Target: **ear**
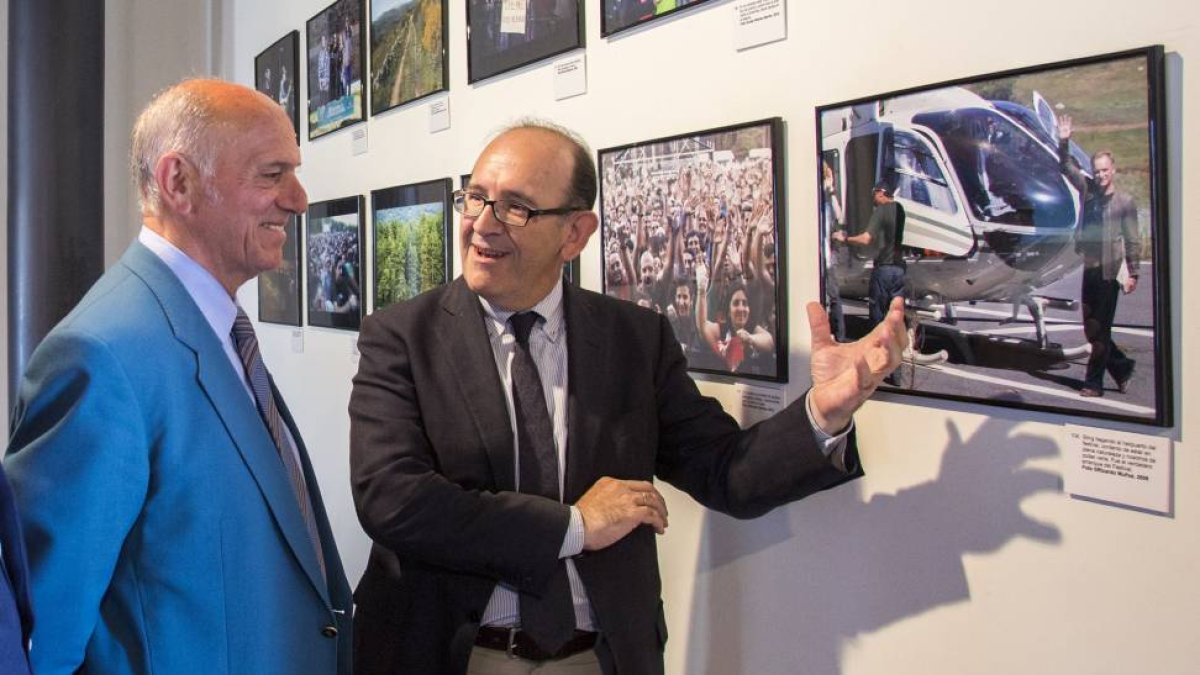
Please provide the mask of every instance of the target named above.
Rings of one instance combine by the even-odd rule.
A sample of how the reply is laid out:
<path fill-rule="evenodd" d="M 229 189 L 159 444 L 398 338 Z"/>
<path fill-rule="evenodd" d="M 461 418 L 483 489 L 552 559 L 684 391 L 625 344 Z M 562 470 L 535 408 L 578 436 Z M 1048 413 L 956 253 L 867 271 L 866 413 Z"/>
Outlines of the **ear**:
<path fill-rule="evenodd" d="M 572 215 L 566 224 L 564 241 L 561 250 L 562 257 L 564 263 L 573 259 L 582 252 L 590 238 L 598 228 L 598 217 L 594 211 L 581 211 Z"/>
<path fill-rule="evenodd" d="M 154 171 L 154 178 L 163 206 L 172 212 L 185 214 L 193 212 L 203 188 L 199 171 L 186 157 L 177 152 L 168 152 L 158 159 Z"/>

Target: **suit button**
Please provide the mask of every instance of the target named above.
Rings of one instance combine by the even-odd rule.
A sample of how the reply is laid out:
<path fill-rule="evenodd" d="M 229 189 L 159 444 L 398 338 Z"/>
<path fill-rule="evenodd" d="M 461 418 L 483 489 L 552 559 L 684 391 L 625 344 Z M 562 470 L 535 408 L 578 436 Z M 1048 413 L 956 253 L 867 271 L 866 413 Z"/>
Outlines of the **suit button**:
<path fill-rule="evenodd" d="M 327 625 L 321 629 L 321 634 L 328 638 L 333 638 L 337 636 L 338 632 L 337 628 L 333 625 Z"/>

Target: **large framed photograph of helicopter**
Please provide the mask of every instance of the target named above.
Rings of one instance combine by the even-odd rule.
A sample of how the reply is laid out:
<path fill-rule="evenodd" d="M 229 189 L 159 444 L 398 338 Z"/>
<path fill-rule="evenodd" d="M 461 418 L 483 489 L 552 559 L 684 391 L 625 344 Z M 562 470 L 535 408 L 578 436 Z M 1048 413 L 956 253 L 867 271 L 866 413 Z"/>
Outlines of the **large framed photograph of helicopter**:
<path fill-rule="evenodd" d="M 779 117 L 599 150 L 604 293 L 654 310 L 667 317 L 693 371 L 779 382 L 787 382 L 786 281 L 784 277 L 783 122 Z"/>
<path fill-rule="evenodd" d="M 1163 49 L 1158 46 L 962 79 L 817 108 L 822 294 L 836 339 L 851 340 L 870 331 L 890 297 L 904 296 L 911 341 L 901 366 L 880 390 L 1164 426 L 1173 425 L 1168 284 Z"/>

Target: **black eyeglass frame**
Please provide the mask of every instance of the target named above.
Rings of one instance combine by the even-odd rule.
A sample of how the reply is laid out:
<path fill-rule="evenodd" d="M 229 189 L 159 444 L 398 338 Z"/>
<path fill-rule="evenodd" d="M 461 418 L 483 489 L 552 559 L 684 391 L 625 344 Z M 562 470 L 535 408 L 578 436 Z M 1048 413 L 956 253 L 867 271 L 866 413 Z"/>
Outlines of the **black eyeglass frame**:
<path fill-rule="evenodd" d="M 532 218 L 544 215 L 563 215 L 579 211 L 585 211 L 585 208 L 568 206 L 544 209 L 533 208 L 509 199 L 489 199 L 480 194 L 463 189 L 452 192 L 451 199 L 453 209 L 465 217 L 478 218 L 489 205 L 494 216 L 499 222 L 512 227 L 525 227 Z M 511 222 L 505 218 L 513 205 L 527 212 L 526 216 L 522 222 Z M 482 201 L 483 205 L 476 214 L 466 214 L 466 199 L 468 195 Z M 497 204 L 504 204 L 501 208 L 505 215 L 497 208 Z"/>

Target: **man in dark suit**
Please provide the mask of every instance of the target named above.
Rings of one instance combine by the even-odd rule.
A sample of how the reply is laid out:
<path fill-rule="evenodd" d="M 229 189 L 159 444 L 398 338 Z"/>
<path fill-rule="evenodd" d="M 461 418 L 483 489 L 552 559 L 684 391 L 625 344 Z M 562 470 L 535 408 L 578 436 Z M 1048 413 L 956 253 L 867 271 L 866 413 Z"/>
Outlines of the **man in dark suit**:
<path fill-rule="evenodd" d="M 12 493 L 4 471 L 0 466 L 0 672 L 9 675 L 28 675 L 30 671 L 27 650 L 32 621 L 27 585 L 28 571 L 22 533 Z"/>
<path fill-rule="evenodd" d="M 38 614 L 29 657 L 37 674 L 244 673 L 326 675 L 350 672 L 350 593 L 303 441 L 264 368 L 249 320 L 236 304 L 237 288 L 281 262 L 287 219 L 305 210 L 308 198 L 295 173 L 300 160 L 292 124 L 274 101 L 248 88 L 215 80 L 188 80 L 163 92 L 143 111 L 134 129 L 132 159 L 142 204 L 142 231 L 128 250 L 35 350 L 19 387 L 5 467 L 11 478 L 29 548 L 32 595 Z"/>
<path fill-rule="evenodd" d="M 905 339 L 900 306 L 863 342 L 834 344 L 823 312 L 812 303 L 814 388 L 800 401 L 743 433 L 716 401 L 700 396 L 665 316 L 561 283 L 561 266 L 579 254 L 597 227 L 595 168 L 587 148 L 567 130 L 537 123 L 513 127 L 491 142 L 475 164 L 468 187 L 454 194 L 461 215 L 462 278 L 367 318 L 360 337 L 361 360 L 350 403 L 352 483 L 360 520 L 376 544 L 356 594 L 357 673 L 589 673 L 648 675 L 662 672 L 666 635 L 654 536 L 668 525 L 665 503 L 651 481 L 656 476 L 686 491 L 708 507 L 747 518 L 858 476 L 857 454 L 847 431 L 852 413 L 896 364 Z"/>

